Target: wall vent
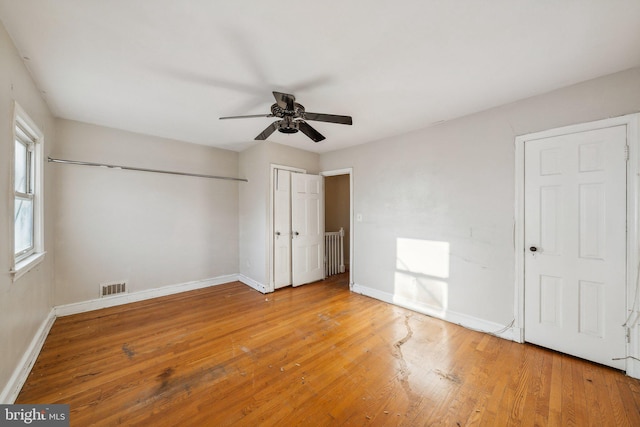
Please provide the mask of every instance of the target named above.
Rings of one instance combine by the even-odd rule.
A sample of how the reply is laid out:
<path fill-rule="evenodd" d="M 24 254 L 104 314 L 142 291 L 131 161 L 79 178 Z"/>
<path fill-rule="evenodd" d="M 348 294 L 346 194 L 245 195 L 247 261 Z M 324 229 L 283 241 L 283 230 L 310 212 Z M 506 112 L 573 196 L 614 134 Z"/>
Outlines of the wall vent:
<path fill-rule="evenodd" d="M 126 281 L 121 281 L 117 282 L 114 282 L 102 284 L 100 286 L 100 297 L 102 298 L 118 294 L 127 293 L 128 286 Z"/>

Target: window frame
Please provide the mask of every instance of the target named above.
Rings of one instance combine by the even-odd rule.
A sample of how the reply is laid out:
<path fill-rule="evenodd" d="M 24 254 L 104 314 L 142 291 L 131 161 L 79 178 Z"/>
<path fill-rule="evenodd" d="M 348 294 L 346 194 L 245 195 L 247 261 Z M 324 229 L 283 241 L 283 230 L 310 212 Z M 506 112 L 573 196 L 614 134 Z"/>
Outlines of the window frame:
<path fill-rule="evenodd" d="M 29 132 L 23 129 L 20 123 L 16 122 L 14 128 L 14 151 L 18 143 L 23 145 L 25 150 L 24 165 L 19 167 L 24 167 L 25 177 L 24 192 L 15 188 L 15 181 L 14 183 L 14 213 L 15 211 L 15 206 L 20 200 L 30 202 L 32 211 L 31 218 L 31 231 L 30 246 L 17 253 L 15 246 L 15 235 L 14 238 L 14 257 L 16 262 L 19 262 L 31 255 L 35 252 L 35 187 L 34 183 L 35 173 L 35 152 L 34 154 L 36 140 Z M 17 168 L 17 160 L 14 152 L 14 181 L 15 179 L 15 171 Z M 14 218 L 14 234 L 16 230 L 15 217 Z"/>
<path fill-rule="evenodd" d="M 14 102 L 14 111 L 12 127 L 13 142 L 11 146 L 13 150 L 11 165 L 11 187 L 13 191 L 11 202 L 11 211 L 14 215 L 12 234 L 10 241 L 13 260 L 11 271 L 14 281 L 43 261 L 45 253 L 44 247 L 43 194 L 44 196 L 43 155 L 44 135 L 33 121 L 17 102 Z M 15 240 L 16 227 L 15 216 L 15 205 L 20 200 L 29 200 L 33 203 L 31 247 L 16 253 Z M 16 143 L 22 144 L 27 148 L 26 153 L 25 166 L 27 167 L 25 193 L 16 189 Z"/>

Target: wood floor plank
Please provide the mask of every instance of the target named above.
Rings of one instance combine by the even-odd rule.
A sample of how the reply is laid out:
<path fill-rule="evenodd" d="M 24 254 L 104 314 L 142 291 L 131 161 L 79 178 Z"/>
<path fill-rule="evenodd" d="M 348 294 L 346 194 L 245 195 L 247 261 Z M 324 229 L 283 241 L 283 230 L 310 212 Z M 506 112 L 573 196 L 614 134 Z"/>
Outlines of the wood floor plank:
<path fill-rule="evenodd" d="M 70 403 L 72 426 L 153 425 L 279 426 L 370 425 L 398 426 L 607 425 L 640 425 L 640 383 L 615 370 L 526 344 L 519 344 L 457 326 L 350 292 L 345 274 L 320 282 L 263 295 L 237 282 L 57 319 L 16 403 Z"/>
<path fill-rule="evenodd" d="M 550 425 L 562 425 L 562 394 L 563 390 L 562 375 L 562 355 L 553 352 L 552 357 L 552 361 L 549 396 L 549 411 L 546 420 Z M 543 420 L 538 419 L 540 423 Z"/>
<path fill-rule="evenodd" d="M 562 399 L 560 407 L 561 409 L 561 425 L 566 426 L 577 426 L 578 404 L 574 390 L 572 359 L 566 356 L 561 356 L 562 360 L 561 369 L 561 384 L 562 388 L 561 393 Z"/>

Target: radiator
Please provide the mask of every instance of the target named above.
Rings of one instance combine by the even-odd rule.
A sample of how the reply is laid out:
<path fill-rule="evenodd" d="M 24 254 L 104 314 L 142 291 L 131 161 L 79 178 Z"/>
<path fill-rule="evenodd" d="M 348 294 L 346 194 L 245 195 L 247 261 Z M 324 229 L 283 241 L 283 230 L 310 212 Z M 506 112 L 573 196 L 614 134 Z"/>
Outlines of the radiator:
<path fill-rule="evenodd" d="M 341 227 L 339 231 L 335 232 L 325 232 L 325 277 L 345 272 L 344 257 L 344 229 Z"/>

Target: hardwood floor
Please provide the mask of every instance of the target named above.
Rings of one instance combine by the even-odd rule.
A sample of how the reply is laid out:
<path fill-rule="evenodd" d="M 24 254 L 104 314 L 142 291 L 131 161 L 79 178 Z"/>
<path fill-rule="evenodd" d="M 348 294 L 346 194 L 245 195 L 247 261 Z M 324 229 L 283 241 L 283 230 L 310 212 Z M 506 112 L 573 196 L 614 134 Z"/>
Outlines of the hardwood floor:
<path fill-rule="evenodd" d="M 238 282 L 57 319 L 38 359 L 16 403 L 70 403 L 72 425 L 218 426 L 223 425 L 257 426 L 390 425 L 496 426 L 511 425 L 640 426 L 640 382 L 614 370 L 530 345 L 523 345 L 483 334 L 349 292 L 345 274 L 319 283 L 263 295 Z"/>

